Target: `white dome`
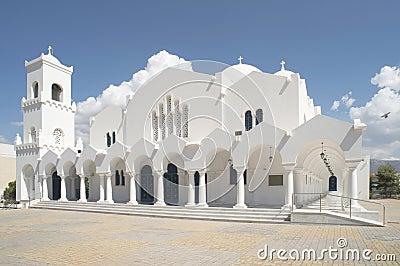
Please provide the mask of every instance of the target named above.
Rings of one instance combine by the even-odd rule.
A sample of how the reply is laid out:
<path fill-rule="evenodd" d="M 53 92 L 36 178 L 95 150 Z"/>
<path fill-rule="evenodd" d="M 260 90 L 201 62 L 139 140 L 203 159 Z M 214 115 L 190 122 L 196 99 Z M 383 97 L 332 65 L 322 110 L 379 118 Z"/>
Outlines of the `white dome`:
<path fill-rule="evenodd" d="M 243 74 L 243 75 L 247 75 L 254 71 L 256 72 L 260 72 L 262 71 L 252 65 L 244 64 L 238 64 L 231 66 L 224 70 L 225 73 L 225 71 L 232 72 L 239 72 Z"/>

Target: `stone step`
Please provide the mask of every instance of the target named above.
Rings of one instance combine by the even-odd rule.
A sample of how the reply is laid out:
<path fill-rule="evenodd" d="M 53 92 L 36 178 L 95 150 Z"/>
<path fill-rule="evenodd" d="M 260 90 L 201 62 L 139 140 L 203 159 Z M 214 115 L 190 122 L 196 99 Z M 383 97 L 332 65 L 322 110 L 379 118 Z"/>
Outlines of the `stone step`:
<path fill-rule="evenodd" d="M 287 212 L 283 213 L 279 210 L 262 212 L 255 212 L 250 209 L 241 210 L 237 209 L 217 210 L 218 211 L 213 210 L 213 207 L 205 208 L 193 208 L 162 206 L 140 205 L 112 204 L 83 203 L 69 202 L 65 203 L 59 202 L 51 202 L 42 202 L 34 204 L 31 208 L 36 208 L 56 210 L 75 211 L 102 213 L 109 213 L 125 215 L 132 215 L 152 217 L 161 217 L 172 218 L 205 220 L 224 221 L 249 222 L 262 223 L 287 223 L 290 219 L 290 213 Z"/>
<path fill-rule="evenodd" d="M 215 207 L 209 207 L 205 208 L 199 207 L 168 206 L 141 205 L 118 204 L 114 204 L 89 202 L 85 203 L 71 202 L 66 202 L 48 201 L 46 202 L 41 202 L 34 205 L 35 206 L 45 206 L 49 205 L 54 206 L 66 206 L 89 207 L 101 208 L 124 209 L 129 209 L 127 210 L 136 209 L 142 210 L 161 211 L 172 211 L 178 212 L 185 211 L 195 213 L 221 213 L 219 212 L 227 213 L 251 215 L 288 215 L 291 213 L 287 210 L 275 209 L 250 208 L 242 209 L 227 208 Z"/>

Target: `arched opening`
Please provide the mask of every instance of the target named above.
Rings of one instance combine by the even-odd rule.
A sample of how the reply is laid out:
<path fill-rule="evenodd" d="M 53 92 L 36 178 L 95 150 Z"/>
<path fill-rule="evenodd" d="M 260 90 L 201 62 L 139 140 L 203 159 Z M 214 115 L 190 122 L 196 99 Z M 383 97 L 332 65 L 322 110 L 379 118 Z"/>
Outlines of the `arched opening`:
<path fill-rule="evenodd" d="M 38 98 L 39 94 L 38 82 L 36 80 L 32 85 L 32 92 L 33 98 Z"/>
<path fill-rule="evenodd" d="M 27 195 L 29 199 L 34 199 L 35 197 L 35 176 L 33 167 L 31 165 L 27 165 L 23 167 L 22 171 L 23 177 L 25 184 Z"/>
<path fill-rule="evenodd" d="M 57 175 L 57 171 L 56 171 L 52 173 L 52 198 L 53 200 L 57 200 L 61 198 L 61 180 L 60 176 Z"/>
<path fill-rule="evenodd" d="M 169 163 L 167 167 L 167 171 L 164 175 L 164 187 L 165 199 L 166 203 L 175 205 L 178 203 L 179 199 L 179 178 L 178 171 L 177 167 L 173 164 Z"/>
<path fill-rule="evenodd" d="M 107 147 L 110 147 L 111 145 L 111 137 L 109 132 L 107 132 L 106 135 L 106 143 Z"/>
<path fill-rule="evenodd" d="M 248 131 L 252 129 L 252 114 L 250 110 L 249 110 L 245 112 L 245 131 Z"/>
<path fill-rule="evenodd" d="M 335 176 L 330 176 L 329 179 L 329 191 L 337 191 L 337 177 Z"/>
<path fill-rule="evenodd" d="M 120 203 L 129 201 L 129 190 L 130 188 L 129 183 L 127 186 L 125 181 L 126 169 L 125 161 L 121 158 L 117 157 L 110 161 L 110 168 L 112 175 L 113 173 L 112 184 L 112 188 L 113 200 L 116 202 L 120 202 Z"/>
<path fill-rule="evenodd" d="M 57 84 L 52 84 L 52 100 L 58 101 L 62 101 L 63 91 L 61 87 Z"/>
<path fill-rule="evenodd" d="M 35 127 L 31 127 L 30 132 L 30 142 L 32 143 L 36 143 L 36 131 Z"/>
<path fill-rule="evenodd" d="M 151 166 L 147 165 L 146 165 L 142 167 L 141 172 L 140 181 L 141 187 L 140 192 L 141 190 L 141 203 L 153 203 L 154 201 L 154 183 Z"/>

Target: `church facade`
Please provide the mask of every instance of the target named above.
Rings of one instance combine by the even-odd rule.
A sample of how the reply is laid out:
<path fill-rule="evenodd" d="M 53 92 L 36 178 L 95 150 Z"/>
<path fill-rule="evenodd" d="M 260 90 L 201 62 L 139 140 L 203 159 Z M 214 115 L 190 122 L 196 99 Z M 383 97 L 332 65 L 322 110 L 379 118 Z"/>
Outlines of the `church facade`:
<path fill-rule="evenodd" d="M 80 138 L 75 139 L 74 122 L 76 107 L 71 98 L 71 77 L 74 69 L 61 64 L 49 49 L 49 53 L 25 63 L 27 71 L 27 95 L 21 101 L 24 119 L 23 136 L 16 135 L 15 144 L 17 167 L 17 200 L 22 202 L 47 200 L 138 204 L 177 205 L 191 207 L 223 206 L 230 208 L 262 207 L 291 208 L 294 193 L 306 193 L 295 202 L 300 205 L 316 198 L 317 194 L 329 192 L 360 199 L 368 199 L 369 158 L 362 155 L 362 131 L 367 127 L 357 119 L 353 124 L 322 115 L 321 110 L 308 95 L 305 81 L 299 74 L 286 70 L 282 61 L 281 70 L 273 74 L 265 73 L 253 66 L 240 62 L 213 74 L 180 67 L 169 67 L 154 76 L 133 95 L 126 98 L 126 108 L 108 107 L 90 119 L 90 142 L 84 146 Z"/>

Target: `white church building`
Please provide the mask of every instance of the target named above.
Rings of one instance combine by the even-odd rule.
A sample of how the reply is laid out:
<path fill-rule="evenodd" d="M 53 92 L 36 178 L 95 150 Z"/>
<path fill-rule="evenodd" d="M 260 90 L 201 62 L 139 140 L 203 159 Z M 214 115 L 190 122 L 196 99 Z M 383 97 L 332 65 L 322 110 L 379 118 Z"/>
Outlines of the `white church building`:
<path fill-rule="evenodd" d="M 75 121 L 76 106 L 71 97 L 71 78 L 74 68 L 63 64 L 50 52 L 25 63 L 27 74 L 26 97 L 22 98 L 23 122 L 23 135 L 15 137 L 17 190 L 17 198 L 20 202 L 57 200 L 87 202 L 169 205 L 192 207 L 222 206 L 228 208 L 264 207 L 288 208 L 292 206 L 293 193 L 325 193 L 329 192 L 360 199 L 367 199 L 369 194 L 369 157 L 364 157 L 362 151 L 362 131 L 367 127 L 358 120 L 350 123 L 322 115 L 321 110 L 308 95 L 305 81 L 299 74 L 286 70 L 283 61 L 279 72 L 265 73 L 253 66 L 243 63 L 240 56 L 239 64 L 227 67 L 221 71 L 213 74 L 199 72 L 178 67 L 169 67 L 155 75 L 132 96 L 127 98 L 126 108 L 108 107 L 90 119 L 90 142 L 83 145 L 81 138 L 75 139 Z M 314 194 L 306 194 L 296 204 L 314 199 Z"/>

